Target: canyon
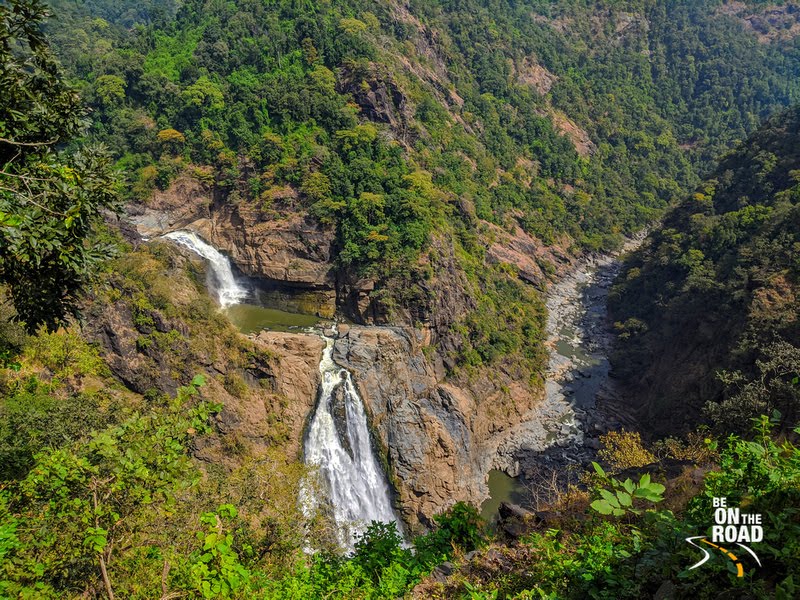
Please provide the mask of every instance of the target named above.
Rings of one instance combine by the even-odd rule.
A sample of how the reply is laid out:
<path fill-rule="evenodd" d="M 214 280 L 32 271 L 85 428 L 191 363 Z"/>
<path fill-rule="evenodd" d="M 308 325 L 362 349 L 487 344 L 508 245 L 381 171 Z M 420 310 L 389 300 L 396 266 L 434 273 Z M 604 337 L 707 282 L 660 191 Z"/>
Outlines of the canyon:
<path fill-rule="evenodd" d="M 369 307 L 372 282 L 344 280 L 332 260 L 332 238 L 316 224 L 296 216 L 256 223 L 257 215 L 235 209 L 216 207 L 193 182 L 184 181 L 165 194 L 157 195 L 147 208 L 134 207 L 129 211 L 130 233 L 148 239 L 164 236 L 180 243 L 188 235 L 206 240 L 224 252 L 247 287 L 268 291 L 258 302 L 297 312 L 311 312 L 325 319 L 344 314 L 346 318 L 335 330 L 321 322 L 316 332 L 297 329 L 253 332 L 248 337 L 271 352 L 277 361 L 273 374 L 282 390 L 293 388 L 291 396 L 301 401 L 293 404 L 287 435 L 301 441 L 314 427 L 313 411 L 321 382 L 319 370 L 311 367 L 324 361 L 325 345 L 320 343 L 319 333 L 330 335 L 330 359 L 346 373 L 368 416 L 372 443 L 389 479 L 399 517 L 413 534 L 432 526 L 432 517 L 459 500 L 479 505 L 490 497 L 489 473 L 495 469 L 528 484 L 570 464 L 586 464 L 594 455 L 596 436 L 621 422 L 605 408 L 596 407 L 595 395 L 613 403 L 606 356 L 608 337 L 604 300 L 619 263 L 609 256 L 572 258 L 518 232 L 493 231 L 496 241 L 490 248 L 488 259 L 514 263 L 528 283 L 549 288 L 547 342 L 551 356 L 542 393 L 502 372 L 469 377 L 448 377 L 443 357 L 431 346 L 442 328 L 464 307 L 456 269 L 445 273 L 444 282 L 433 283 L 445 291 L 425 323 L 384 324 Z M 559 266 L 550 283 L 540 266 L 544 258 Z M 249 410 L 242 406 L 232 422 L 247 422 Z M 292 444 L 300 456 L 301 444 Z"/>

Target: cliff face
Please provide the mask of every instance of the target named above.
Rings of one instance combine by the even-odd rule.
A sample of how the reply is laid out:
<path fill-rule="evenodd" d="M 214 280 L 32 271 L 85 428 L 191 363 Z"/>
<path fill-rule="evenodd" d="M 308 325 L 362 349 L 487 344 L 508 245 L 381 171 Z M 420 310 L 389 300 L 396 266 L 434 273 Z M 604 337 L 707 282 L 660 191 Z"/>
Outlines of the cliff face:
<path fill-rule="evenodd" d="M 461 499 L 478 504 L 488 496 L 487 473 L 495 465 L 497 450 L 509 431 L 539 399 L 538 395 L 502 376 L 496 382 L 480 376 L 473 384 L 461 387 L 443 380 L 423 350 L 422 334 L 410 328 L 342 326 L 334 346 L 334 360 L 350 371 L 369 413 L 381 453 L 386 457 L 393 482 L 399 494 L 401 515 L 415 530 L 419 524 L 428 525 L 432 516 Z"/>
<path fill-rule="evenodd" d="M 121 291 L 120 297 L 112 299 L 96 297 L 87 306 L 84 333 L 89 340 L 98 344 L 103 357 L 113 374 L 131 390 L 153 401 L 164 395 L 173 395 L 178 386 L 187 384 L 197 374 L 205 375 L 206 382 L 200 391 L 203 397 L 224 406 L 214 419 L 217 435 L 205 438 L 202 446 L 195 447 L 195 456 L 203 461 L 233 468 L 241 458 L 261 456 L 269 447 L 280 446 L 289 461 L 301 458 L 303 428 L 314 406 L 320 378 L 318 368 L 324 344 L 319 335 L 264 332 L 254 338 L 247 338 L 238 333 L 209 300 L 201 284 L 204 265 L 199 261 L 186 258 L 170 246 L 164 245 L 152 249 L 144 248 L 126 257 L 111 276 L 111 288 Z"/>
<path fill-rule="evenodd" d="M 415 530 L 430 523 L 433 515 L 462 499 L 479 505 L 488 495 L 487 478 L 490 468 L 509 468 L 507 457 L 498 457 L 498 447 L 508 448 L 513 429 L 528 418 L 542 396 L 539 390 L 519 378 L 512 364 L 453 375 L 451 355 L 463 341 L 452 325 L 474 307 L 466 277 L 447 242 L 434 240 L 434 276 L 420 283 L 426 300 L 411 310 L 396 313 L 397 320 L 418 326 L 341 326 L 334 348 L 334 360 L 350 371 L 367 408 L 379 450 L 398 495 L 401 516 Z M 151 387 L 168 393 L 183 379 L 190 379 L 195 367 L 212 375 L 206 392 L 225 407 L 216 422 L 220 440 L 196 451 L 199 458 L 214 462 L 231 462 L 230 449 L 257 455 L 277 438 L 292 456 L 300 456 L 303 429 L 317 398 L 322 340 L 315 335 L 263 332 L 253 339 L 239 337 L 224 343 L 247 346 L 243 356 L 221 346 L 215 337 L 203 336 L 201 328 L 180 318 L 166 319 L 155 309 L 149 313 L 163 332 L 176 338 L 178 346 L 169 350 L 137 341 L 148 332 L 136 324 L 136 309 L 125 302 L 102 306 L 90 336 L 101 343 L 116 375 L 143 394 Z M 326 232 L 301 219 L 257 221 L 257 215 L 228 209 L 215 210 L 186 184 L 172 195 L 157 197 L 156 208 L 130 216 L 142 234 L 151 236 L 187 226 L 227 252 L 238 269 L 254 278 L 279 282 L 299 292 L 328 296 L 330 315 L 337 307 L 336 273 Z M 545 259 L 567 266 L 568 258 L 555 256 L 518 230 L 516 236 L 496 230 L 489 260 L 514 265 L 526 281 L 544 286 L 544 274 L 538 261 Z M 201 263 L 170 249 L 177 264 L 159 276 L 171 283 L 171 293 L 185 308 L 203 299 L 203 290 L 189 280 L 183 271 L 202 270 Z M 185 368 L 173 378 L 167 368 L 179 346 L 187 351 L 176 354 Z M 371 321 L 368 291 L 363 290 L 363 319 Z M 178 200 L 180 194 L 194 203 L 194 211 Z"/>
<path fill-rule="evenodd" d="M 186 175 L 172 184 L 168 190 L 156 192 L 146 205 L 129 205 L 126 218 L 141 236 L 153 238 L 178 229 L 190 229 L 227 254 L 238 269 L 256 283 L 272 305 L 292 311 L 332 318 L 337 311 L 350 319 L 364 323 L 386 323 L 390 319 L 386 306 L 372 294 L 376 281 L 359 277 L 350 270 L 341 268 L 336 263 L 335 231 L 321 224 L 295 203 L 297 193 L 288 187 L 267 214 L 251 204 L 244 203 L 236 205 L 213 201 L 214 190 Z M 410 323 L 412 319 L 436 319 L 430 315 L 400 311 L 392 319 Z"/>

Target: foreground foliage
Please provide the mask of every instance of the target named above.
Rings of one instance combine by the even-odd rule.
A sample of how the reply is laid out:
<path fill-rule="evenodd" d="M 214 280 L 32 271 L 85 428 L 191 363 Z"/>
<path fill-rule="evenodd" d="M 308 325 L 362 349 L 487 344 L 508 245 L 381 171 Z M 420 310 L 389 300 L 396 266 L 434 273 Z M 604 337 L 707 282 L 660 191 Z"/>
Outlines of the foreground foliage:
<path fill-rule="evenodd" d="M 773 437 L 770 419 L 758 418 L 753 440 L 731 437 L 719 444 L 719 464 L 705 476 L 701 487 L 687 495 L 683 478 L 669 484 L 663 501 L 678 499 L 679 512 L 659 507 L 661 487 L 645 481 L 649 490 L 637 494 L 650 502 L 645 512 L 618 509 L 616 516 L 576 520 L 565 505 L 560 527 L 541 529 L 524 538 L 512 548 L 497 546 L 465 563 L 445 584 L 430 584 L 426 589 L 427 597 L 484 599 L 585 598 L 644 598 L 659 594 L 673 598 L 717 598 L 723 595 L 740 598 L 795 598 L 800 557 L 800 511 L 796 510 L 800 496 L 800 447 Z M 751 544 L 763 566 L 744 558 L 745 577 L 738 577 L 733 562 L 720 553 L 696 570 L 687 569 L 703 556 L 685 541 L 688 536 L 710 535 L 714 509 L 712 499 L 727 496 L 729 506 L 741 506 L 743 511 L 764 515 L 764 542 Z M 622 481 L 614 497 L 601 485 L 592 493 L 602 501 L 594 501 L 590 512 L 607 515 L 616 502 L 624 508 L 628 501 L 619 496 L 632 487 L 637 496 L 635 484 Z M 718 443 L 706 440 L 713 448 Z"/>
<path fill-rule="evenodd" d="M 86 109 L 77 92 L 69 86 L 40 29 L 47 12 L 40 0 L 10 0 L 0 4 L 0 282 L 8 286 L 18 318 L 33 332 L 41 324 L 55 326 L 77 312 L 79 296 L 98 261 L 108 255 L 109 248 L 93 235 L 103 210 L 114 208 L 116 204 L 116 182 L 111 170 L 111 157 L 102 147 L 86 146 L 70 152 L 60 150 L 85 129 Z"/>
<path fill-rule="evenodd" d="M 701 487 L 688 495 L 672 482 L 666 492 L 645 473 L 637 483 L 610 478 L 598 465 L 592 495 L 598 499 L 591 504 L 565 505 L 560 528 L 537 529 L 512 546 L 500 546 L 488 539 L 474 508 L 459 503 L 438 518 L 432 532 L 405 546 L 394 525 L 373 523 L 358 541 L 352 556 L 343 556 L 323 551 L 307 557 L 295 546 L 289 569 L 272 570 L 237 507 L 227 502 L 197 513 L 191 497 L 202 476 L 187 456 L 187 443 L 208 431 L 208 416 L 218 408 L 196 400 L 200 377 L 165 408 L 146 415 L 134 415 L 109 428 L 90 434 L 87 443 L 71 444 L 38 453 L 24 478 L 6 485 L 0 496 L 3 513 L 0 524 L 0 593 L 8 597 L 64 598 L 88 594 L 92 597 L 158 598 L 170 592 L 205 598 L 393 598 L 405 595 L 422 582 L 421 597 L 471 598 L 639 598 L 667 588 L 674 597 L 714 598 L 723 589 L 744 598 L 792 597 L 800 561 L 800 448 L 772 437 L 772 423 L 765 417 L 758 421 L 754 439 L 729 438 L 720 444 L 718 469 L 709 470 Z M 747 561 L 745 578 L 721 554 L 698 570 L 687 570 L 698 559 L 697 550 L 684 542 L 687 536 L 709 534 L 713 518 L 712 498 L 726 496 L 730 505 L 764 514 L 764 541 L 753 546 L 763 566 Z M 455 571 L 443 584 L 426 580 L 427 574 L 444 560 L 455 561 Z M 662 501 L 679 494 L 679 513 L 657 507 Z"/>

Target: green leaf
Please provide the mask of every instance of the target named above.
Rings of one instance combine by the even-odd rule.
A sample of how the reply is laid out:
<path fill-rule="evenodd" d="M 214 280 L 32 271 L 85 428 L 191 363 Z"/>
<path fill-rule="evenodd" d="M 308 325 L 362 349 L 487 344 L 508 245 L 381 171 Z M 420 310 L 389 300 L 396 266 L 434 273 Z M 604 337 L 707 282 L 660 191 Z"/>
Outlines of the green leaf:
<path fill-rule="evenodd" d="M 605 478 L 607 477 L 606 473 L 598 463 L 593 461 L 592 465 L 596 473 L 602 477 Z"/>
<path fill-rule="evenodd" d="M 646 500 L 655 503 L 663 501 L 663 497 L 659 495 L 651 494 L 653 495 L 647 495 L 642 498 Z"/>
<path fill-rule="evenodd" d="M 590 505 L 594 510 L 603 515 L 608 515 L 612 513 L 612 508 L 606 501 L 602 500 L 596 500 L 590 504 Z"/>
<path fill-rule="evenodd" d="M 197 374 L 199 375 L 195 375 L 190 384 L 196 387 L 201 387 L 205 385 L 205 376 L 201 374 Z"/>
<path fill-rule="evenodd" d="M 632 501 L 631 497 L 627 492 L 618 491 L 617 496 L 620 506 L 632 506 Z"/>
<path fill-rule="evenodd" d="M 615 495 L 607 490 L 603 489 L 600 489 L 599 492 L 603 499 L 609 504 L 617 509 L 620 505 Z"/>

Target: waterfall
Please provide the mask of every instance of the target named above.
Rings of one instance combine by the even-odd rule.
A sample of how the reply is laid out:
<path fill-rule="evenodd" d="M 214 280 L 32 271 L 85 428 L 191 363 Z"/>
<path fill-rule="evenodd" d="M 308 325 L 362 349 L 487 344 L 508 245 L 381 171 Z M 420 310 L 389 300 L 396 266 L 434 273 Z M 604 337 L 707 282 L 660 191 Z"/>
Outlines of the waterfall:
<path fill-rule="evenodd" d="M 237 282 L 234 276 L 229 259 L 194 233 L 189 231 L 176 231 L 163 235 L 166 237 L 188 248 L 206 260 L 210 267 L 214 280 L 219 303 L 223 308 L 240 303 L 247 298 L 249 292 Z"/>
<path fill-rule="evenodd" d="M 356 534 L 363 532 L 371 521 L 398 522 L 390 501 L 389 488 L 385 475 L 373 452 L 363 403 L 356 390 L 349 372 L 335 364 L 332 357 L 334 339 L 323 337 L 326 345 L 319 367 L 322 378 L 318 403 L 307 433 L 304 450 L 306 463 L 318 466 L 325 487 L 332 504 L 340 542 L 345 549 L 352 550 Z M 315 504 L 306 489 L 305 503 Z"/>
<path fill-rule="evenodd" d="M 371 445 L 367 419 L 363 403 L 356 390 L 349 372 L 335 364 L 332 358 L 334 339 L 323 336 L 326 344 L 319 367 L 322 382 L 320 387 L 317 405 L 304 442 L 305 463 L 319 467 L 324 489 L 332 506 L 340 545 L 347 550 L 352 550 L 357 534 L 363 532 L 372 521 L 398 522 L 391 503 L 388 483 Z M 220 304 L 223 308 L 240 303 L 249 295 L 249 291 L 237 282 L 227 258 L 191 231 L 175 231 L 163 236 L 190 249 L 208 262 Z M 307 511 L 317 504 L 309 485 L 303 484 L 301 491 L 300 503 Z"/>

